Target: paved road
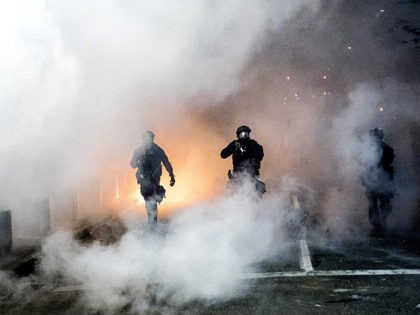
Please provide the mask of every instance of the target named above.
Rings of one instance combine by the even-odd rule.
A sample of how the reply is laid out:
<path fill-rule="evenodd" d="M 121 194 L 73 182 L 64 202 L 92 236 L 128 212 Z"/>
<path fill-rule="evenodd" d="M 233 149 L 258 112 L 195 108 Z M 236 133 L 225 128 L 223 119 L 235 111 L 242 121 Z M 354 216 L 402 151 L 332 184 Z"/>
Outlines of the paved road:
<path fill-rule="evenodd" d="M 164 299 L 157 299 L 153 287 L 146 298 L 151 306 L 141 313 L 152 314 L 328 314 L 420 314 L 420 245 L 418 237 L 409 237 L 388 236 L 384 238 L 370 238 L 363 240 L 342 242 L 340 246 L 320 245 L 310 240 L 291 240 L 288 244 L 288 255 L 276 257 L 258 264 L 256 273 L 241 276 L 250 286 L 242 296 L 223 302 L 196 301 L 174 306 Z M 103 314 L 86 307 L 83 302 L 83 289 L 79 286 L 69 286 L 55 287 L 45 284 L 38 274 L 22 274 L 18 281 L 31 284 L 30 296 L 22 300 L 22 295 L 13 294 L 3 286 L 0 295 L 0 314 Z M 132 314 L 128 307 L 117 310 L 117 314 Z M 33 261 L 27 259 L 29 267 Z"/>

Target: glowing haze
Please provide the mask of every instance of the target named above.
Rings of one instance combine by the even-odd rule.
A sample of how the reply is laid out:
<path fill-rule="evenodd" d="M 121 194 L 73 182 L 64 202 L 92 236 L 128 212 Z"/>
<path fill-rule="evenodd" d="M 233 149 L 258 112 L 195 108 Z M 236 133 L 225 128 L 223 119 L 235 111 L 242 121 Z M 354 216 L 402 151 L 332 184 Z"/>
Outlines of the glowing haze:
<path fill-rule="evenodd" d="M 141 132 L 146 129 L 155 130 L 157 143 L 165 149 L 174 166 L 178 184 L 169 190 L 161 214 L 222 193 L 230 161 L 219 160 L 220 149 L 233 138 L 236 126 L 246 123 L 253 129 L 252 135 L 265 147 L 266 155 L 261 175 L 272 188 L 285 173 L 295 176 L 324 198 L 341 185 L 354 191 L 341 194 L 345 199 L 356 191 L 356 206 L 360 208 L 363 196 L 355 180 L 357 170 L 342 166 L 343 157 L 349 150 L 347 143 L 360 144 L 360 135 L 374 125 L 384 127 L 387 141 L 404 134 L 403 141 L 393 143 L 397 152 L 397 178 L 410 192 L 410 203 L 415 204 L 417 179 L 401 166 L 417 167 L 412 140 L 418 133 L 418 74 L 412 66 L 418 59 L 407 28 L 399 27 L 397 14 L 391 13 L 396 5 L 406 17 L 405 23 L 416 23 L 416 5 L 392 3 L 386 5 L 321 1 L 185 1 L 174 3 L 162 1 L 60 1 L 36 0 L 1 3 L 1 130 L 1 200 L 3 207 L 18 209 L 20 200 L 50 197 L 57 212 L 77 206 L 79 212 L 90 214 L 117 207 L 120 201 L 138 199 L 134 173 L 127 165 L 132 153 L 139 144 Z M 360 36 L 360 25 L 364 25 L 364 36 Z"/>
<path fill-rule="evenodd" d="M 181 204 L 219 192 L 221 163 L 218 159 L 218 152 L 226 140 L 216 136 L 217 121 L 211 126 L 197 125 L 190 113 L 192 107 L 217 104 L 238 87 L 240 73 L 267 29 L 278 27 L 283 20 L 295 12 L 305 1 L 294 4 L 284 1 L 275 4 L 252 0 L 246 4 L 239 1 L 185 1 L 175 4 L 159 1 L 95 1 L 87 5 L 82 1 L 18 1 L 2 4 L 1 23 L 2 40 L 1 77 L 2 89 L 0 102 L 2 110 L 1 138 L 2 162 L 2 202 L 4 206 L 14 208 L 19 199 L 52 197 L 57 206 L 66 194 L 67 201 L 78 199 L 79 206 L 92 213 L 107 200 L 114 198 L 127 198 L 137 189 L 132 170 L 127 165 L 144 129 L 153 129 L 157 135 L 156 140 L 167 152 L 174 165 L 178 183 L 172 192 L 168 191 L 168 199 Z M 236 127 L 232 123 L 230 135 Z"/>
<path fill-rule="evenodd" d="M 375 157 L 365 133 L 372 127 L 383 127 L 386 141 L 394 148 L 397 191 L 390 220 L 391 229 L 407 233 L 418 223 L 419 145 L 419 103 L 418 4 L 398 1 L 367 1 L 288 0 L 142 1 L 130 0 L 73 1 L 21 0 L 0 3 L 0 154 L 0 205 L 11 209 L 15 218 L 28 200 L 50 198 L 54 229 L 71 224 L 75 217 L 94 216 L 109 212 L 144 214 L 133 171 L 128 165 L 145 129 L 154 130 L 156 141 L 166 152 L 174 167 L 177 184 L 171 189 L 166 173 L 162 179 L 168 194 L 160 209 L 160 215 L 172 215 L 167 237 L 142 235 L 142 219 L 127 220 L 129 231 L 115 247 L 96 245 L 85 248 L 73 242 L 70 235 L 62 232 L 53 235 L 45 242 L 43 266 L 46 272 L 58 270 L 85 286 L 90 306 L 109 309 L 125 306 L 125 291 L 136 301 L 134 308 L 140 313 L 149 307 L 139 292 L 157 280 L 175 299 L 214 298 L 230 297 L 239 291 L 238 274 L 249 271 L 250 266 L 283 249 L 281 241 L 291 215 L 286 215 L 289 190 L 305 191 L 308 207 L 334 239 L 359 236 L 368 229 L 366 200 L 359 178 L 364 166 Z M 268 191 L 264 200 L 255 200 L 247 194 L 224 198 L 227 171 L 232 161 L 219 158 L 220 150 L 234 138 L 236 128 L 243 123 L 251 126 L 252 135 L 265 149 L 261 175 Z"/>

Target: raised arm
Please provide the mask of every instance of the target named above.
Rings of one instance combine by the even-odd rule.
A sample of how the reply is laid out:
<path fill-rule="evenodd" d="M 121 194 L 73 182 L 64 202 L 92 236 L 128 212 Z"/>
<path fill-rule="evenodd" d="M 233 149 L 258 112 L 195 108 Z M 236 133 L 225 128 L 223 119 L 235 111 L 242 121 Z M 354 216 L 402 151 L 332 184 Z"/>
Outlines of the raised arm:
<path fill-rule="evenodd" d="M 227 146 L 222 150 L 220 154 L 221 158 L 225 159 L 232 155 L 235 151 L 236 149 L 235 145 L 235 141 L 232 141 L 232 142 L 227 145 L 229 146 Z"/>

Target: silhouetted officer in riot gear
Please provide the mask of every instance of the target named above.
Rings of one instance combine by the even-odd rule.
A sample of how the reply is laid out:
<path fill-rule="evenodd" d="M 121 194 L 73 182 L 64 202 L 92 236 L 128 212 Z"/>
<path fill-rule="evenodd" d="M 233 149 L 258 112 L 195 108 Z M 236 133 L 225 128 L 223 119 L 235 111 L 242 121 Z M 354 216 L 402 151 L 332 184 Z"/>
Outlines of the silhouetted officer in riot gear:
<path fill-rule="evenodd" d="M 241 126 L 236 130 L 237 139 L 229 143 L 221 152 L 221 158 L 225 159 L 232 155 L 233 169 L 233 173 L 229 170 L 228 174 L 230 186 L 241 184 L 244 178 L 249 177 L 255 184 L 255 188 L 260 196 L 265 193 L 265 184 L 258 179 L 260 174 L 259 170 L 261 165 L 261 162 L 264 156 L 263 147 L 256 141 L 250 138 L 251 129 L 247 126 Z"/>
<path fill-rule="evenodd" d="M 143 142 L 141 146 L 135 150 L 130 163 L 131 168 L 137 168 L 136 176 L 137 182 L 140 186 L 140 191 L 145 201 L 149 224 L 154 225 L 157 223 L 157 204 L 161 202 L 165 196 L 165 191 L 164 187 L 160 185 L 160 178 L 162 174 L 162 164 L 164 165 L 170 176 L 170 186 L 175 185 L 175 178 L 171 164 L 163 149 L 154 143 L 155 134 L 151 131 L 145 131 L 142 137 Z"/>
<path fill-rule="evenodd" d="M 374 146 L 376 159 L 371 164 L 366 171 L 361 177 L 369 203 L 369 220 L 373 227 L 372 236 L 383 236 L 386 229 L 387 218 L 392 210 L 392 206 L 391 201 L 394 195 L 395 188 L 393 182 L 394 170 L 393 166 L 394 156 L 394 152 L 392 148 L 384 142 L 382 140 L 384 136 L 383 130 L 379 128 L 374 128 L 369 131 L 370 140 Z"/>

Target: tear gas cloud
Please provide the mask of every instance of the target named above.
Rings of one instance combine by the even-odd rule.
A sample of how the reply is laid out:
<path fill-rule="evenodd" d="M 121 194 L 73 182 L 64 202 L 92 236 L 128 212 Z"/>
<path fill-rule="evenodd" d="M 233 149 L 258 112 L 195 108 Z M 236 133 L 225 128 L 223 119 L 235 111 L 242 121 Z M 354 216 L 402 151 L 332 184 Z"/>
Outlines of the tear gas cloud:
<path fill-rule="evenodd" d="M 234 275 L 248 271 L 252 264 L 284 249 L 281 242 L 284 224 L 293 218 L 285 215 L 287 200 L 283 193 L 292 190 L 305 190 L 310 201 L 308 207 L 335 239 L 353 237 L 368 229 L 366 201 L 359 177 L 364 165 L 375 158 L 365 134 L 373 127 L 384 128 L 386 142 L 394 148 L 397 193 L 389 224 L 396 231 L 409 231 L 418 221 L 419 145 L 419 93 L 418 52 L 415 35 L 408 26 L 418 25 L 418 5 L 414 3 L 346 1 L 185 1 L 178 3 L 109 0 L 86 3 L 79 1 L 19 1 L 0 9 L 2 40 L 0 105 L 2 109 L 1 140 L 1 200 L 3 207 L 18 209 L 23 199 L 69 195 L 64 204 L 74 202 L 79 191 L 84 191 L 83 202 L 89 213 L 96 213 L 98 182 L 118 176 L 118 187 L 127 194 L 138 189 L 128 163 L 144 129 L 155 130 L 157 143 L 164 148 L 174 167 L 177 183 L 163 204 L 178 200 L 183 211 L 173 216 L 167 237 L 144 237 L 138 217 L 127 221 L 129 231 L 117 246 L 106 248 L 97 244 L 83 249 L 62 232 L 49 237 L 44 247 L 44 267 L 48 272 L 62 266 L 61 271 L 87 287 L 87 297 L 91 304 L 108 302 L 117 306 L 125 303 L 119 290 L 146 290 L 145 283 L 163 282 L 168 295 L 176 291 L 175 299 L 228 297 L 239 292 Z M 235 135 L 235 128 L 244 123 L 252 128 L 251 136 L 264 146 L 265 155 L 260 174 L 268 189 L 267 197 L 260 201 L 235 197 L 204 203 L 207 198 L 219 196 L 223 191 L 230 162 L 221 160 L 218 153 Z M 57 199 L 53 210 L 64 218 L 64 208 Z M 99 291 L 105 280 L 108 290 Z M 136 301 L 136 308 L 147 307 Z"/>
<path fill-rule="evenodd" d="M 2 118 L 2 203 L 4 207 L 18 208 L 23 196 L 30 199 L 57 195 L 75 199 L 76 192 L 89 190 L 93 181 L 98 187 L 99 177 L 113 177 L 119 168 L 128 173 L 127 163 L 144 129 L 154 128 L 161 142 L 169 152 L 182 145 L 177 130 L 183 135 L 189 124 L 188 114 L 182 117 L 175 117 L 184 111 L 187 103 L 199 104 L 203 99 L 210 103 L 216 103 L 237 88 L 239 74 L 250 57 L 254 48 L 267 28 L 278 26 L 304 4 L 315 9 L 317 5 L 302 1 L 292 4 L 287 1 L 276 3 L 252 1 L 245 5 L 237 1 L 209 1 L 203 2 L 185 1 L 181 4 L 171 4 L 161 1 L 151 3 L 132 1 L 121 3 L 114 1 L 99 1 L 86 5 L 81 2 L 39 0 L 34 2 L 22 1 L 2 4 L 2 90 L 1 94 Z M 209 130 L 193 133 L 206 141 Z M 192 155 L 179 148 L 184 155 Z"/>
<path fill-rule="evenodd" d="M 43 269 L 49 274 L 56 272 L 64 273 L 70 281 L 82 285 L 85 290 L 87 302 L 98 309 L 116 310 L 129 304 L 136 311 L 140 312 L 164 305 L 179 305 L 187 301 L 198 299 L 212 301 L 229 299 L 247 290 L 247 282 L 241 281 L 241 276 L 254 269 L 250 266 L 264 258 L 272 257 L 274 249 L 288 253 L 284 242 L 279 242 L 273 235 L 281 236 L 285 228 L 280 210 L 286 208 L 284 202 L 277 196 L 261 200 L 248 186 L 239 195 L 212 203 L 204 203 L 190 207 L 185 211 L 174 216 L 165 233 L 145 233 L 144 222 L 131 219 L 127 222 L 129 229 L 117 246 L 103 246 L 97 243 L 87 248 L 72 240 L 71 235 L 64 233 L 56 233 L 47 240 L 43 247 L 44 258 L 42 262 Z M 148 289 L 157 299 L 154 303 L 147 299 Z M 264 206 L 264 215 L 257 210 Z"/>
<path fill-rule="evenodd" d="M 222 122 L 220 134 L 228 134 L 231 124 L 238 125 L 245 121 L 253 128 L 252 136 L 263 144 L 266 153 L 262 169 L 262 176 L 271 188 L 285 173 L 293 176 L 309 186 L 316 197 L 315 211 L 319 211 L 327 229 L 345 236 L 354 236 L 357 228 L 366 224 L 367 202 L 359 179 L 363 166 L 374 159 L 366 135 L 369 129 L 380 126 L 385 132 L 385 141 L 393 147 L 396 153 L 395 168 L 396 196 L 394 200 L 394 212 L 389 219 L 391 227 L 407 231 L 418 221 L 418 147 L 416 143 L 419 133 L 418 99 L 419 95 L 419 76 L 416 65 L 419 60 L 417 50 L 418 35 L 405 31 L 418 24 L 419 6 L 406 3 L 389 2 L 385 5 L 376 1 L 366 5 L 359 1 L 349 3 L 324 1 L 317 12 L 300 11 L 276 31 L 267 33 L 265 41 L 242 72 L 241 88 L 223 102 L 223 106 L 208 109 L 203 115 Z"/>

